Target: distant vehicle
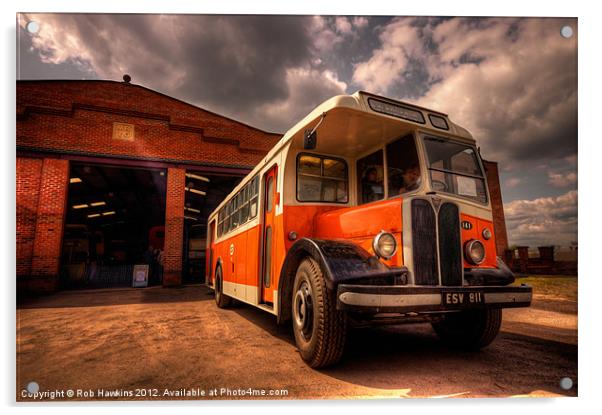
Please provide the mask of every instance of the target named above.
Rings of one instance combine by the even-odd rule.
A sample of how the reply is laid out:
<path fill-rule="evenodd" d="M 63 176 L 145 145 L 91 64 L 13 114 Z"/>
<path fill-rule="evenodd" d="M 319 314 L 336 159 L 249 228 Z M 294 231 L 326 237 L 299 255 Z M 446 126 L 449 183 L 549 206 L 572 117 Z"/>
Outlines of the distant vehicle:
<path fill-rule="evenodd" d="M 350 96 L 336 96 L 324 102 L 290 130 L 208 218 L 207 282 L 214 290 L 218 307 L 227 307 L 233 298 L 275 314 L 279 323 L 292 321 L 296 343 L 303 359 L 312 367 L 324 367 L 342 358 L 348 324 L 431 322 L 438 335 L 450 344 L 473 350 L 490 344 L 499 332 L 503 307 L 525 307 L 531 304 L 532 290 L 527 286 L 510 286 L 515 276 L 497 256 L 491 205 L 482 161 L 470 132 L 450 121 L 446 114 L 364 92 L 358 92 Z"/>

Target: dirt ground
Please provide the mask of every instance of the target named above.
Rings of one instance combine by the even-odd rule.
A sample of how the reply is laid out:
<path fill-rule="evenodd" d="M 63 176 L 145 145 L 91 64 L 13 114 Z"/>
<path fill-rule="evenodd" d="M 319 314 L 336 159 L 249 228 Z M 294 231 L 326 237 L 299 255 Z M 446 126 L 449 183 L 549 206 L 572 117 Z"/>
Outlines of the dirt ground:
<path fill-rule="evenodd" d="M 304 364 L 297 353 L 290 327 L 277 327 L 274 316 L 246 305 L 238 305 L 228 310 L 217 309 L 210 290 L 199 285 L 168 289 L 159 288 L 65 292 L 21 302 L 17 310 L 17 400 L 30 401 L 41 397 L 49 401 L 51 395 L 23 398 L 22 391 L 32 380 L 39 384 L 39 392 L 54 392 L 55 399 L 246 399 L 250 398 L 299 399 L 446 397 L 577 396 L 577 301 L 544 293 L 537 295 L 531 309 L 505 309 L 502 332 L 491 346 L 477 353 L 450 351 L 441 344 L 428 324 L 355 329 L 350 332 L 344 360 L 336 367 L 315 371 Z M 571 378 L 575 385 L 568 391 L 561 389 L 558 382 L 565 377 Z"/>

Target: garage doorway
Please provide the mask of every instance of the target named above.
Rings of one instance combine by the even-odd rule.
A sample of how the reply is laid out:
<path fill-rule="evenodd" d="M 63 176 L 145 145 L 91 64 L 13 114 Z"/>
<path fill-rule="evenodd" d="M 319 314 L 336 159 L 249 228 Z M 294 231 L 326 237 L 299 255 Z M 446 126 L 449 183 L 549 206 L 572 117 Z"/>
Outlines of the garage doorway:
<path fill-rule="evenodd" d="M 210 214 L 243 178 L 239 175 L 212 175 L 193 170 L 186 170 L 185 198 L 183 262 L 182 281 L 187 284 L 202 283 L 206 282 L 206 268 L 207 220 Z"/>
<path fill-rule="evenodd" d="M 164 234 L 166 195 L 166 170 L 158 169 L 119 167 L 73 162 L 71 166 L 66 221 L 64 231 L 60 279 L 62 288 L 96 288 L 132 286 L 134 265 L 149 265 L 148 280 L 149 285 L 162 284 L 162 258 L 164 246 Z"/>

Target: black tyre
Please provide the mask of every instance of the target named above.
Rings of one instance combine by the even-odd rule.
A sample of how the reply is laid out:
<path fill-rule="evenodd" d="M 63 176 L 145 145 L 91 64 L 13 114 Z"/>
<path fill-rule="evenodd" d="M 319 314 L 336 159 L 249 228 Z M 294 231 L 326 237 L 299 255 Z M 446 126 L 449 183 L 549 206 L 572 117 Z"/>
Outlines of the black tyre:
<path fill-rule="evenodd" d="M 220 308 L 227 308 L 231 306 L 232 302 L 232 298 L 228 296 L 223 293 L 223 278 L 221 266 L 217 266 L 215 274 L 215 285 L 214 289 L 216 305 Z"/>
<path fill-rule="evenodd" d="M 314 368 L 324 367 L 338 362 L 342 356 L 344 349 L 346 333 L 346 318 L 345 313 L 336 309 L 336 298 L 334 293 L 327 289 L 321 269 L 316 261 L 310 258 L 306 258 L 302 261 L 297 270 L 294 282 L 292 300 L 292 311 L 293 329 L 296 343 L 302 358 L 308 365 Z"/>
<path fill-rule="evenodd" d="M 502 320 L 502 309 L 478 309 L 446 314 L 441 321 L 432 324 L 435 331 L 440 338 L 452 347 L 473 351 L 478 350 L 487 346 L 495 339 L 500 329 Z"/>

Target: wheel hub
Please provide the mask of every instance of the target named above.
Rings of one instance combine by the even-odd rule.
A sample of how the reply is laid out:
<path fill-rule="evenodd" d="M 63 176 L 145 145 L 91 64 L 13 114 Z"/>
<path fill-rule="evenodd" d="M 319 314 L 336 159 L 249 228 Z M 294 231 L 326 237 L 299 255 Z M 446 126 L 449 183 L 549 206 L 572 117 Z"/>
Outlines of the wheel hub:
<path fill-rule="evenodd" d="M 308 283 L 304 281 L 295 294 L 294 305 L 294 317 L 296 325 L 303 335 L 303 336 L 307 338 L 311 336 L 313 325 L 313 302 L 311 289 Z"/>

